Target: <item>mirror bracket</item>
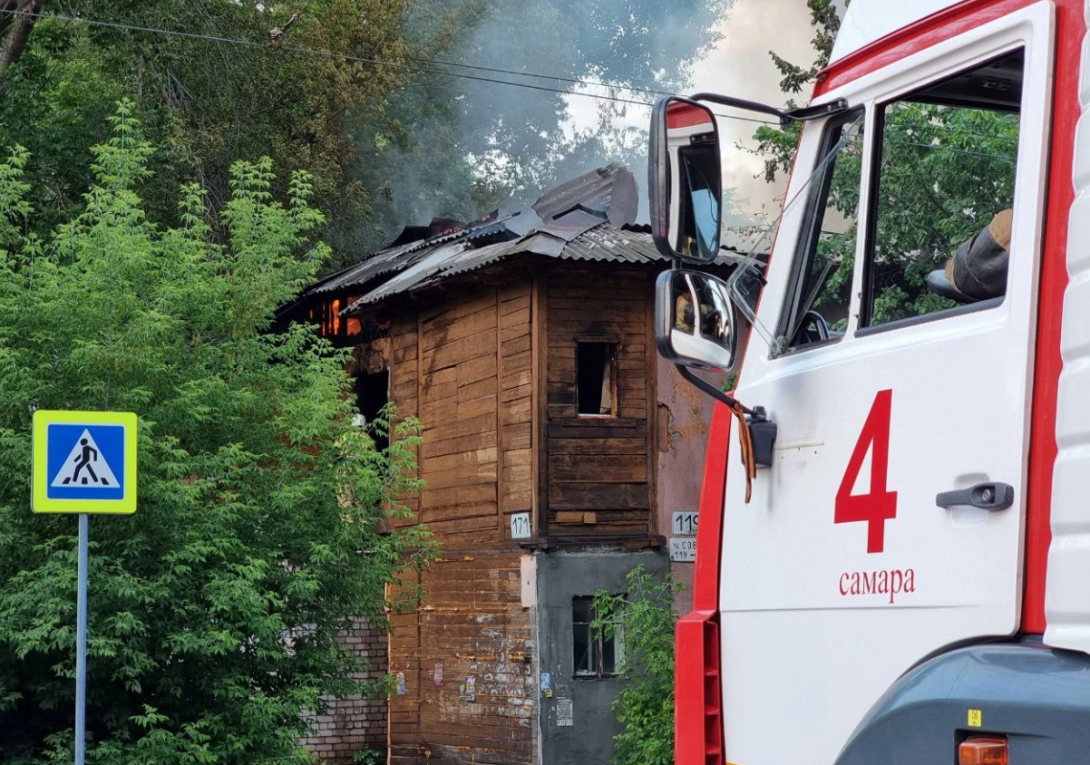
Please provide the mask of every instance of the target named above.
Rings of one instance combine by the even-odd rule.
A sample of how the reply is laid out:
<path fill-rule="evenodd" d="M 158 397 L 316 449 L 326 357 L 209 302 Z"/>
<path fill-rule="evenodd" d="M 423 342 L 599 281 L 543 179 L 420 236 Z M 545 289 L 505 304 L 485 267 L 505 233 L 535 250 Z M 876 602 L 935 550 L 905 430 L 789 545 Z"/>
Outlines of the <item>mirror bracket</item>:
<path fill-rule="evenodd" d="M 847 111 L 849 107 L 847 100 L 843 98 L 839 98 L 824 104 L 798 108 L 786 113 L 786 115 L 791 121 L 803 122 L 834 115 Z"/>
<path fill-rule="evenodd" d="M 692 372 L 689 368 L 680 364 L 675 364 L 675 367 L 681 376 L 704 393 L 730 408 L 734 408 L 738 403 L 738 401 L 706 380 Z M 743 411 L 747 414 L 752 414 L 752 411 L 743 406 Z"/>
<path fill-rule="evenodd" d="M 849 106 L 847 100 L 842 97 L 824 104 L 809 106 L 786 111 L 762 103 L 709 92 L 700 92 L 689 97 L 695 101 L 702 101 L 735 108 L 766 114 L 777 117 L 780 121 L 782 128 L 793 122 L 804 122 L 837 114 L 848 110 Z"/>
<path fill-rule="evenodd" d="M 782 126 L 789 124 L 792 119 L 789 113 L 775 107 L 762 103 L 720 94 L 708 92 L 701 92 L 688 97 L 692 100 L 705 102 L 766 114 L 777 117 L 780 121 Z"/>

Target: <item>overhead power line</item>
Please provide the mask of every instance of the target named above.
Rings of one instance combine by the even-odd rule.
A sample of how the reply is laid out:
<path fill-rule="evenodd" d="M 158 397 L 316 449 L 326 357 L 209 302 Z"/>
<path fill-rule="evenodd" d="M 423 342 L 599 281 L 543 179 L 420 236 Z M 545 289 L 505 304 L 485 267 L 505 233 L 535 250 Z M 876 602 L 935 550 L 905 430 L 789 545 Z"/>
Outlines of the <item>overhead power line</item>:
<path fill-rule="evenodd" d="M 23 12 L 16 11 L 15 15 L 24 15 L 40 19 L 82 24 L 87 26 L 158 35 L 209 42 L 229 44 L 247 48 L 278 51 L 399 69 L 416 73 L 430 74 L 559 94 L 596 99 L 645 107 L 653 106 L 652 102 L 616 96 L 481 76 L 426 67 L 386 60 L 284 45 L 274 48 L 269 44 L 215 35 L 96 20 L 80 16 Z M 437 66 L 445 66 L 513 76 L 536 78 L 592 87 L 603 87 L 626 91 L 647 93 L 653 95 L 671 95 L 666 92 L 641 87 L 601 81 L 562 77 L 540 73 L 456 63 L 448 61 L 406 56 L 405 60 Z M 716 113 L 720 118 L 770 125 L 779 124 L 771 121 Z"/>

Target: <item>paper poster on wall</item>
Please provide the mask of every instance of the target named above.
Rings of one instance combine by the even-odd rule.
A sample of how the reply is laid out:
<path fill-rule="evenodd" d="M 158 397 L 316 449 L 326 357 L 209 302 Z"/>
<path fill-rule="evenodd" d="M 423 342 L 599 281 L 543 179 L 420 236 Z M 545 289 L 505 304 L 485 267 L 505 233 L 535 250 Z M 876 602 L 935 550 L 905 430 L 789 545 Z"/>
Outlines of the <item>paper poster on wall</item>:
<path fill-rule="evenodd" d="M 573 702 L 572 698 L 557 698 L 557 727 L 573 727 L 574 723 Z"/>
<path fill-rule="evenodd" d="M 475 702 L 475 676 L 468 676 L 463 683 L 460 684 L 459 691 L 459 699 L 469 702 Z"/>
<path fill-rule="evenodd" d="M 443 662 L 437 662 L 435 666 L 433 675 L 434 685 L 440 688 L 443 684 Z"/>
<path fill-rule="evenodd" d="M 406 678 L 404 672 L 398 672 L 396 676 L 396 691 L 398 695 L 406 695 Z"/>

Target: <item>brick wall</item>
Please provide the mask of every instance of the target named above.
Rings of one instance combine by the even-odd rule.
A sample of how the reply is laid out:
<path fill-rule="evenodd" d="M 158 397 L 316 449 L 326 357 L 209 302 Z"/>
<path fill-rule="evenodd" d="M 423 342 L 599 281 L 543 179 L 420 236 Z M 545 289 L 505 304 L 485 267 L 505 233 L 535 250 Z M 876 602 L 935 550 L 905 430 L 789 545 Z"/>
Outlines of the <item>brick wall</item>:
<path fill-rule="evenodd" d="M 352 763 L 354 754 L 361 749 L 385 749 L 387 740 L 387 700 L 384 695 L 373 699 L 355 696 L 344 699 L 331 701 L 324 715 L 309 715 L 314 733 L 302 742 L 325 763 L 339 765 Z M 373 628 L 361 619 L 355 628 L 342 634 L 343 642 L 369 661 L 369 670 L 358 677 L 377 680 L 386 675 L 388 666 L 387 635 L 384 629 Z"/>

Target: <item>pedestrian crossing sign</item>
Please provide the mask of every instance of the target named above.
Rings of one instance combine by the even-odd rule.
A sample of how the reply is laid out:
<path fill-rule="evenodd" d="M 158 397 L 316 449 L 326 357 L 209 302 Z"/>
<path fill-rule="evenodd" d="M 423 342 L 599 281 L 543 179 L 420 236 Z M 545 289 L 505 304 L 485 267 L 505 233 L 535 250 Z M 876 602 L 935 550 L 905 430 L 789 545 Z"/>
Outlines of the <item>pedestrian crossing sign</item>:
<path fill-rule="evenodd" d="M 37 410 L 33 414 L 32 510 L 37 513 L 91 513 L 132 514 L 136 509 L 137 463 L 137 417 L 134 413 Z"/>

